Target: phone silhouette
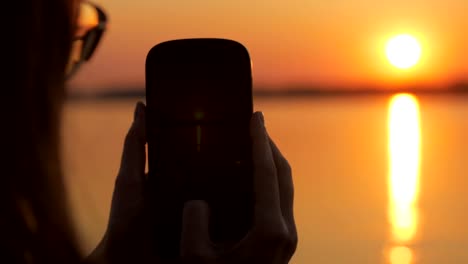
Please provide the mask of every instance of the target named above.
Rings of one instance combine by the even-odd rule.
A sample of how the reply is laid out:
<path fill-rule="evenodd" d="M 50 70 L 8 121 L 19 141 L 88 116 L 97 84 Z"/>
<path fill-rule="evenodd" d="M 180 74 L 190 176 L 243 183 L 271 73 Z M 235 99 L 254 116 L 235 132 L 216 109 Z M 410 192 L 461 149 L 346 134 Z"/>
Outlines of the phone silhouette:
<path fill-rule="evenodd" d="M 161 43 L 152 48 L 146 58 L 146 85 L 149 191 L 154 208 L 153 212 L 154 230 L 159 256 L 170 259 L 178 256 L 180 240 L 183 208 L 186 201 L 193 200 L 206 200 L 211 208 L 210 227 L 211 239 L 217 243 L 232 243 L 241 239 L 249 228 L 252 221 L 253 201 L 253 175 L 249 126 L 253 111 L 251 61 L 247 49 L 238 42 L 225 39 L 180 39 Z"/>

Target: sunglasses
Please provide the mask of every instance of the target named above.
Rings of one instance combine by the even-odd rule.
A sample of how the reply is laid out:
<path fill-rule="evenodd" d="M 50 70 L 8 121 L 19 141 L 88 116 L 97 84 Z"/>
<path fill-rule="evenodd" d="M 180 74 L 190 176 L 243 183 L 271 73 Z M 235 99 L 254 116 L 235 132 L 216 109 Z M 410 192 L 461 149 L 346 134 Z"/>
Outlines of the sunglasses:
<path fill-rule="evenodd" d="M 91 3 L 82 0 L 79 7 L 75 36 L 73 40 L 72 48 L 68 65 L 66 71 L 66 75 L 67 79 L 74 75 L 83 63 L 89 60 L 92 56 L 98 45 L 107 26 L 107 17 L 104 11 L 99 7 Z"/>

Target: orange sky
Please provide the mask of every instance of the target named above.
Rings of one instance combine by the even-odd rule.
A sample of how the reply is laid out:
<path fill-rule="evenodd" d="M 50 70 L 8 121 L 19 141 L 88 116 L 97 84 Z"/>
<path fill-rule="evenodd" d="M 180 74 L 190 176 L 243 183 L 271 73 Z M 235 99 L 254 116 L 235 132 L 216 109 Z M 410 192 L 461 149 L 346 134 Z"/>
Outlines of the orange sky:
<path fill-rule="evenodd" d="M 468 10 L 468 1 L 464 0 L 373 0 L 330 0 L 326 1 L 310 0 L 270 0 L 266 1 L 244 0 L 229 1 L 211 0 L 186 0 L 182 1 L 166 0 L 101 0 L 96 2 L 106 10 L 110 19 L 110 27 L 92 61 L 85 66 L 71 82 L 72 87 L 82 89 L 144 87 L 144 65 L 147 52 L 157 43 L 171 39 L 197 37 L 217 37 L 234 39 L 242 43 L 249 49 L 254 65 L 254 82 L 257 87 L 275 88 L 296 85 L 357 87 L 367 85 L 390 87 L 404 83 L 426 83 L 432 86 L 442 86 L 448 83 L 468 78 L 468 18 L 464 17 Z M 389 37 L 399 33 L 409 33 L 418 38 L 422 44 L 423 53 L 419 66 L 407 71 L 393 69 L 385 59 L 384 44 Z"/>

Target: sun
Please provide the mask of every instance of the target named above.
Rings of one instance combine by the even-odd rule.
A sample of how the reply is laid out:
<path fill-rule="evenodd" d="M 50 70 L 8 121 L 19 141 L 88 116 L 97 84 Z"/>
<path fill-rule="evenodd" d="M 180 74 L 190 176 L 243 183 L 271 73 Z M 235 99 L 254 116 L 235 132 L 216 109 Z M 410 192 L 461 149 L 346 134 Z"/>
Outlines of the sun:
<path fill-rule="evenodd" d="M 419 61 L 421 57 L 422 50 L 420 44 L 416 38 L 408 34 L 403 34 L 392 37 L 387 43 L 386 48 L 386 54 L 387 58 L 391 64 L 397 68 L 402 69 L 408 69 L 414 67 Z"/>

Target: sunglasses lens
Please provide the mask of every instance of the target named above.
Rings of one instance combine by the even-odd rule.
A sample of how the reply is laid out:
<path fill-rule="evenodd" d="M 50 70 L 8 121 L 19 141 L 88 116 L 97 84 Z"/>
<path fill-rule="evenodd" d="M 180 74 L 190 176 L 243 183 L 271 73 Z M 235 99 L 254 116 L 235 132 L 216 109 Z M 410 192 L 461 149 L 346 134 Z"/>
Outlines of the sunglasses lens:
<path fill-rule="evenodd" d="M 80 38 L 84 36 L 89 30 L 98 26 L 99 22 L 99 15 L 98 10 L 94 6 L 90 4 L 85 2 L 81 2 L 79 10 L 79 12 L 77 24 L 77 28 L 75 34 L 75 38 Z"/>
<path fill-rule="evenodd" d="M 79 7 L 73 46 L 71 52 L 68 65 L 66 72 L 68 79 L 77 70 L 82 63 L 90 59 L 100 39 L 105 27 L 107 20 L 105 13 L 97 7 L 87 2 L 81 2 Z"/>

